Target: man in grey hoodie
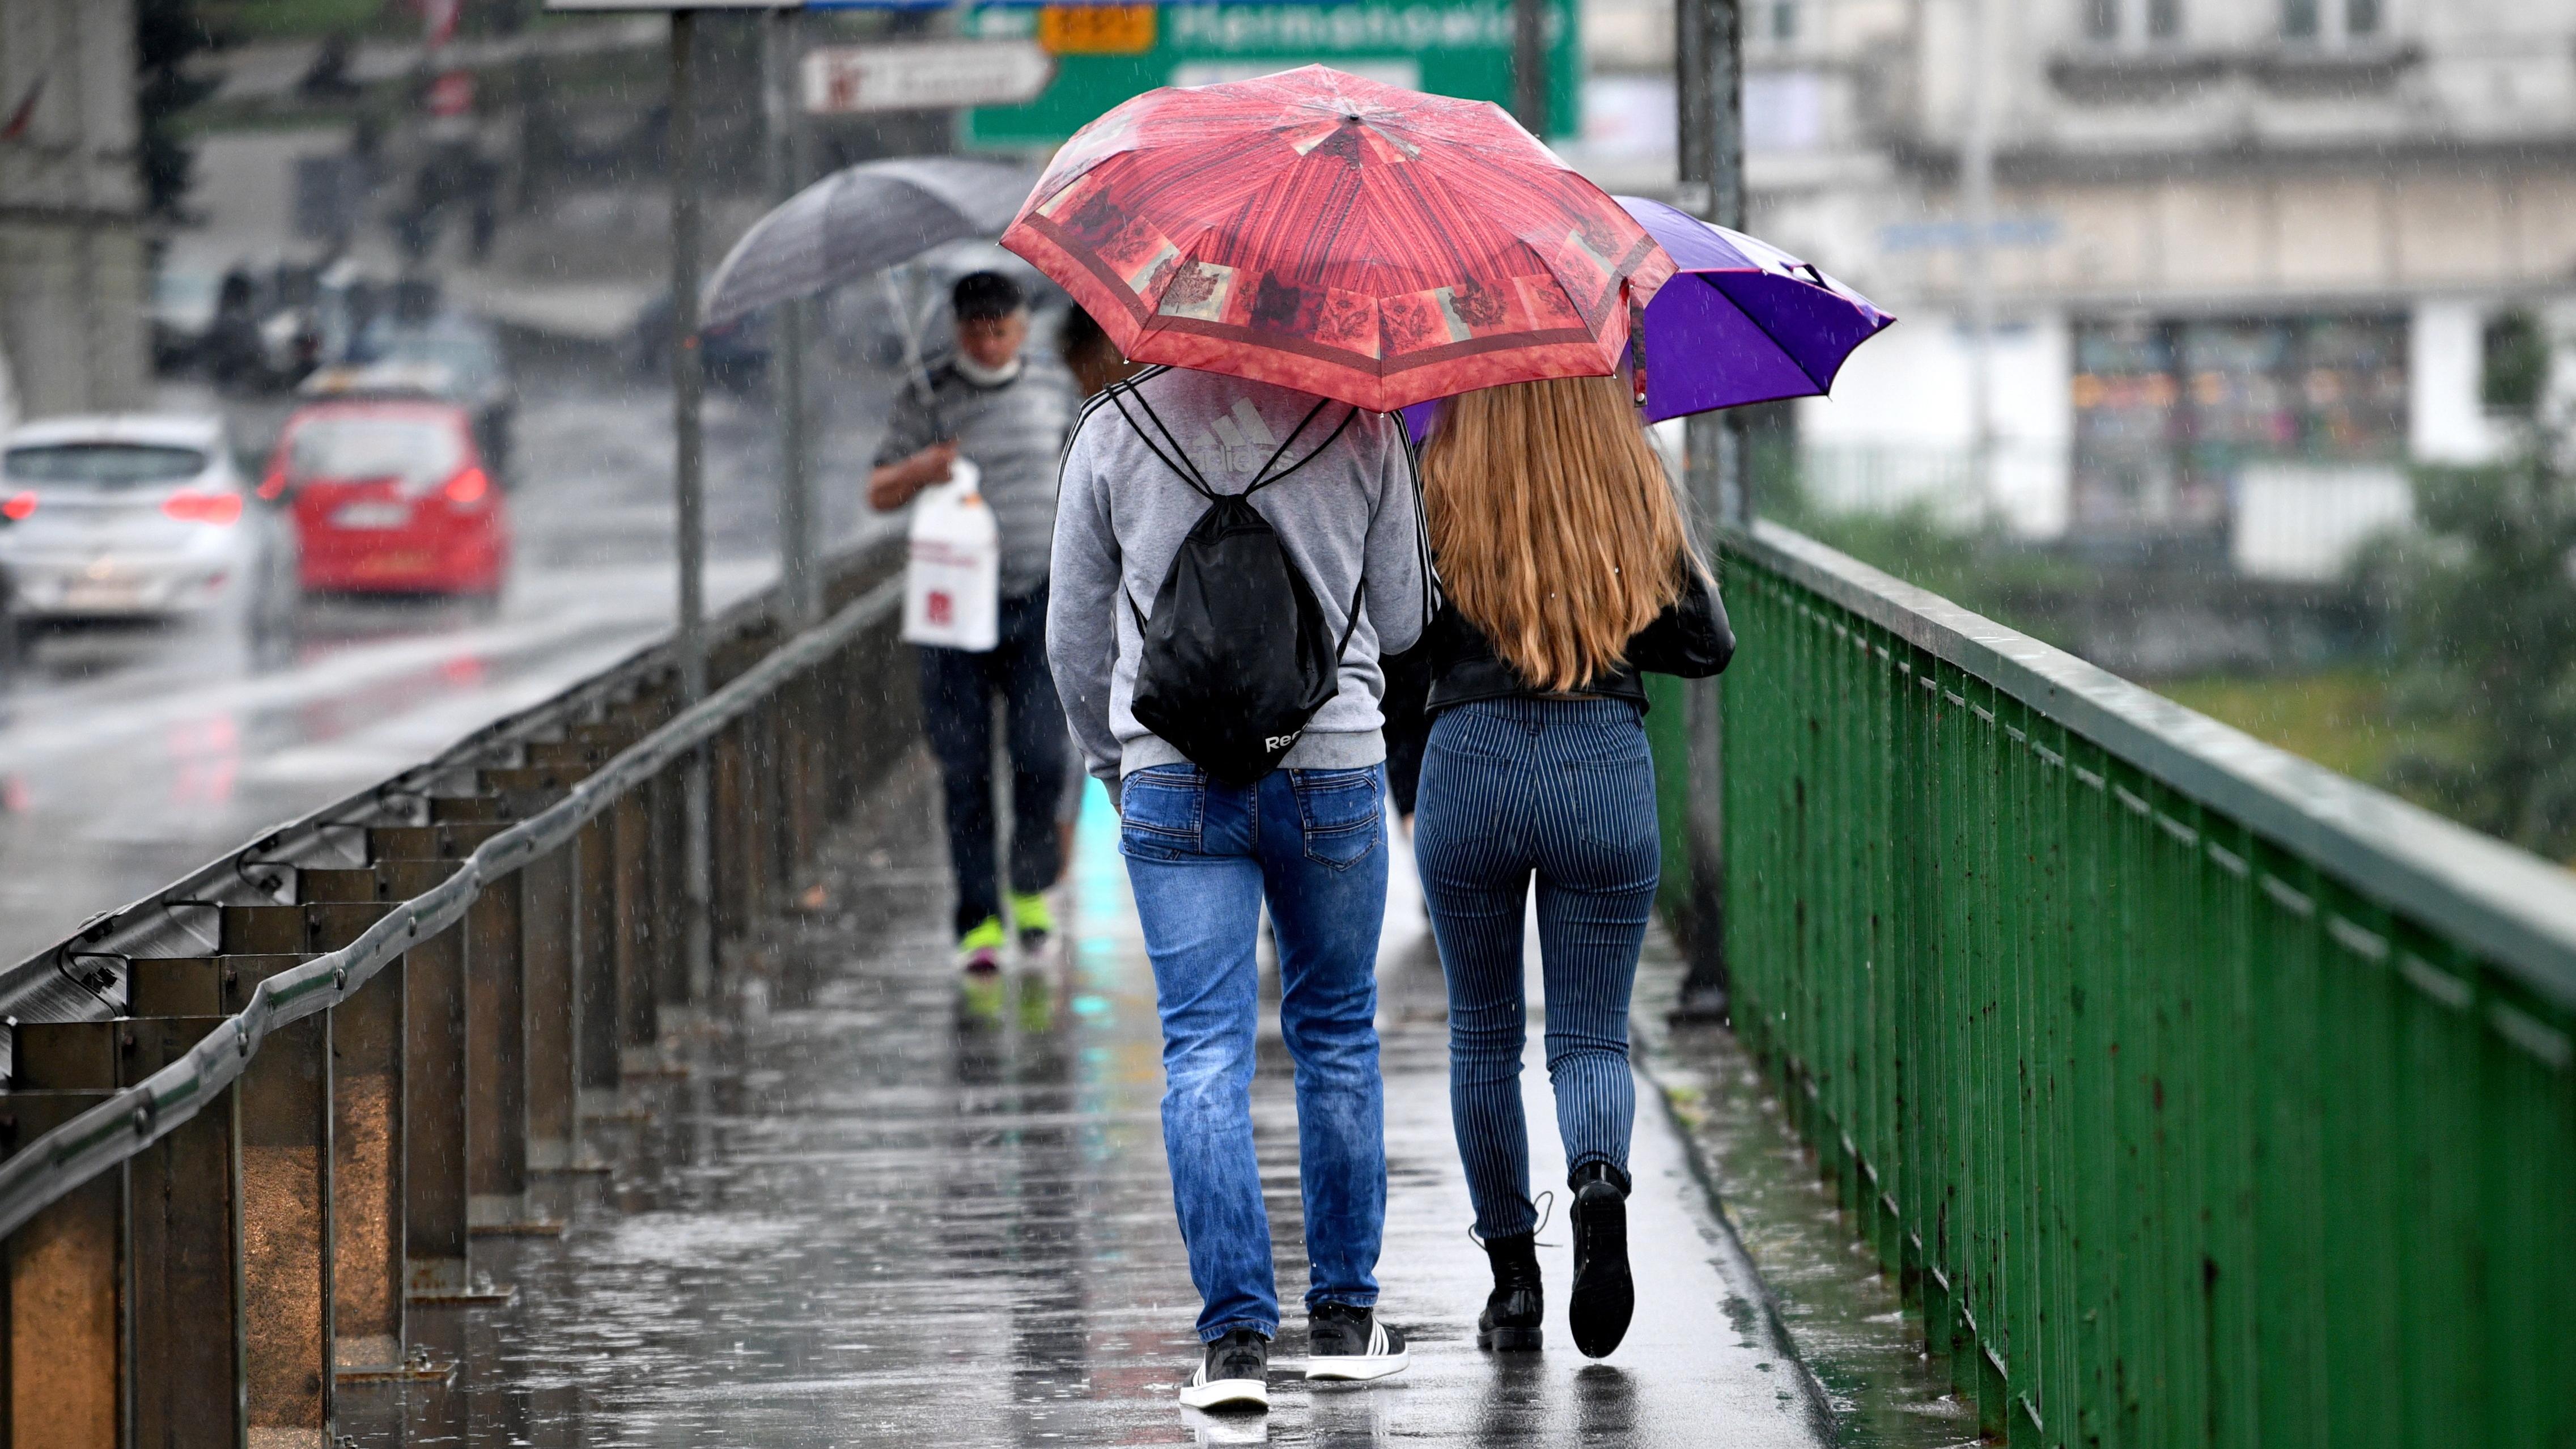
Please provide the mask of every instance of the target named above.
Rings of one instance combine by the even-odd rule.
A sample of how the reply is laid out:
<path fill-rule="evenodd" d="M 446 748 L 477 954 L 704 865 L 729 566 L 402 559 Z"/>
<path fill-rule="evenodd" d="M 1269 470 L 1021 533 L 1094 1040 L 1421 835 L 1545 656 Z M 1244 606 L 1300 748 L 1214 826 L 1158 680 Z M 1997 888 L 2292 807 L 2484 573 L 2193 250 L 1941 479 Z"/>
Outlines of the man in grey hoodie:
<path fill-rule="evenodd" d="M 1062 469 L 1047 621 L 1048 658 L 1076 740 L 1120 804 L 1124 854 L 1155 976 L 1165 1038 L 1163 1123 L 1177 1209 L 1203 1307 L 1197 1323 L 1205 1358 L 1180 1399 L 1191 1407 L 1266 1406 L 1267 1348 L 1280 1316 L 1248 1102 L 1258 1018 L 1257 929 L 1266 901 L 1280 947 L 1282 1033 L 1294 1060 L 1308 1259 L 1309 1379 L 1376 1379 L 1407 1365 L 1404 1341 L 1373 1315 L 1386 1178 L 1373 975 L 1387 880 L 1380 656 L 1412 647 L 1427 610 L 1417 491 L 1400 419 L 1363 412 L 1334 436 L 1346 405 L 1332 402 L 1295 438 L 1318 399 L 1283 387 L 1198 371 L 1150 370 L 1091 403 L 1076 426 Z M 1315 714 L 1279 769 L 1249 787 L 1223 785 L 1136 721 L 1131 705 L 1141 652 L 1137 613 L 1150 611 L 1183 540 L 1210 504 L 1160 459 L 1135 428 L 1155 418 L 1217 493 L 1241 493 L 1288 444 L 1278 469 L 1322 451 L 1252 499 L 1311 588 L 1336 639 L 1350 626 L 1336 694 Z M 1366 573 L 1358 620 L 1347 616 Z"/>

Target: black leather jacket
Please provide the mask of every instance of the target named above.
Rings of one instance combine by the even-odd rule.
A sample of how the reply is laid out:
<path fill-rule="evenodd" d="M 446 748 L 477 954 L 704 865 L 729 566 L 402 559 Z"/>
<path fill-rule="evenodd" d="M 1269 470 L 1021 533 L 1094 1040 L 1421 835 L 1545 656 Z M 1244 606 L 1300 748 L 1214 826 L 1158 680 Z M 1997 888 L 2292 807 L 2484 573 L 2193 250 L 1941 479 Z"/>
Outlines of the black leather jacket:
<path fill-rule="evenodd" d="M 1685 594 L 1627 642 L 1623 666 L 1576 689 L 1562 693 L 1534 688 L 1496 655 L 1485 635 L 1445 602 L 1415 651 L 1427 657 L 1430 683 L 1424 719 L 1450 707 L 1490 698 L 1591 696 L 1626 699 L 1645 710 L 1648 700 L 1639 675 L 1645 671 L 1698 679 L 1720 673 L 1728 664 L 1736 644 L 1721 601 L 1696 569 L 1692 569 Z"/>

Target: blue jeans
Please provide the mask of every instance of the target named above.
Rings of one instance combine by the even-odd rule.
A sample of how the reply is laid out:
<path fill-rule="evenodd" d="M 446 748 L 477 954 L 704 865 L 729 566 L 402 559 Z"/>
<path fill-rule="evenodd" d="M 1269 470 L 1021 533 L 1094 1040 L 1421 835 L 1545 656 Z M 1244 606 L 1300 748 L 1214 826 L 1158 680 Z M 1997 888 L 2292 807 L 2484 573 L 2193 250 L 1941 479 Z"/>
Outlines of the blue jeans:
<path fill-rule="evenodd" d="M 1279 1319 L 1271 1240 L 1249 1112 L 1258 1016 L 1257 930 L 1266 898 L 1280 951 L 1282 1035 L 1295 1064 L 1300 1175 L 1310 1276 L 1305 1302 L 1374 1306 L 1386 1184 L 1374 974 L 1387 882 L 1382 769 L 1277 770 L 1249 788 L 1220 785 L 1192 765 L 1150 767 L 1125 777 L 1121 793 L 1122 847 L 1155 977 L 1164 1037 L 1163 1127 L 1177 1211 L 1202 1309 L 1197 1326 L 1203 1341 L 1244 1326 L 1275 1337 Z"/>
<path fill-rule="evenodd" d="M 951 862 L 957 890 L 953 932 L 960 936 L 1000 911 L 993 790 L 993 699 L 1000 696 L 1006 717 L 1005 745 L 1011 772 L 1012 823 L 1009 874 L 1011 890 L 1029 895 L 1047 890 L 1063 865 L 1056 818 L 1067 781 L 1068 734 L 1045 654 L 1046 589 L 1023 599 L 1002 598 L 997 648 L 983 653 L 918 646 L 922 720 L 942 775 Z"/>
<path fill-rule="evenodd" d="M 1652 762 L 1638 709 L 1622 700 L 1484 700 L 1443 710 L 1429 732 L 1415 825 L 1415 851 L 1449 990 L 1452 1119 L 1481 1236 L 1492 1238 L 1531 1232 L 1537 1221 L 1529 1193 L 1528 1137 L 1519 1083 L 1525 1037 L 1523 918 L 1534 875 L 1544 983 L 1547 1059 L 1569 1171 L 1602 1160 L 1625 1174 L 1635 1107 L 1627 1031 L 1631 990 L 1660 870 Z"/>

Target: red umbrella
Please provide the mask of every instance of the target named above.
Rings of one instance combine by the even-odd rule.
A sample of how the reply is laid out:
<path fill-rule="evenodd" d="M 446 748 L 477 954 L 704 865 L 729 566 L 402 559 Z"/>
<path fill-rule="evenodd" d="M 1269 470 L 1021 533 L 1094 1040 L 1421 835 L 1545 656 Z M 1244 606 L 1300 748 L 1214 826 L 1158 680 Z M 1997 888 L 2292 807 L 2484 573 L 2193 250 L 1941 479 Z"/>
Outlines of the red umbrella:
<path fill-rule="evenodd" d="M 1509 381 L 1613 372 L 1628 335 L 1628 295 L 1641 304 L 1674 269 L 1668 255 L 1626 212 L 1493 105 L 1423 94 L 1311 65 L 1249 81 L 1145 92 L 1097 119 L 1065 144 L 1001 241 L 1069 290 L 1129 357 L 1271 381 L 1380 411 Z"/>

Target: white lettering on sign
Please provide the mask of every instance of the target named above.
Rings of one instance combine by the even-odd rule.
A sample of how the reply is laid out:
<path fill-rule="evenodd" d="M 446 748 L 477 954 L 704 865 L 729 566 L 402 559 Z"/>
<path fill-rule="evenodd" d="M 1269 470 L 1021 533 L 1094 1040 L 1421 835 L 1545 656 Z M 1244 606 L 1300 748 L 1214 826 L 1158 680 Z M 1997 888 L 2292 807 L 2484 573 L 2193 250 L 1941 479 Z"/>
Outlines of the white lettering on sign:
<path fill-rule="evenodd" d="M 1508 0 L 1484 0 L 1473 4 L 1346 5 L 1176 5 L 1165 13 L 1168 42 L 1175 46 L 1225 52 L 1306 51 L 1330 53 L 1360 51 L 1419 52 L 1438 49 L 1511 46 L 1514 15 Z M 1552 45 L 1562 24 L 1554 6 L 1548 10 L 1548 36 Z"/>
<path fill-rule="evenodd" d="M 1054 60 L 1038 43 L 1025 40 L 964 40 L 819 48 L 805 55 L 803 67 L 803 105 L 811 114 L 836 114 L 1020 104 L 1036 97 L 1054 76 Z"/>

